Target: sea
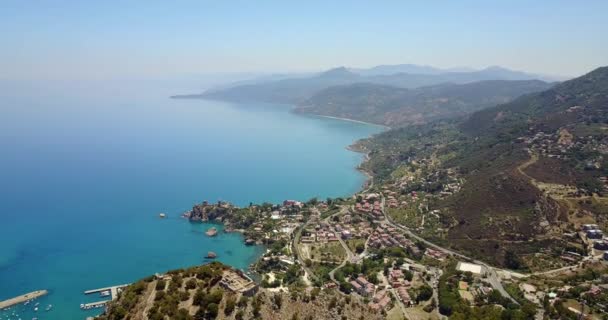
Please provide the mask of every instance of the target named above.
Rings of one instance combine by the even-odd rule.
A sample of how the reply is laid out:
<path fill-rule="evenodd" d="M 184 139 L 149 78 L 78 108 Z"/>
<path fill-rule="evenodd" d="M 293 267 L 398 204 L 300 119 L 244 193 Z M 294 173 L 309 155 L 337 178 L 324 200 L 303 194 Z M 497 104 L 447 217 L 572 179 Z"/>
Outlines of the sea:
<path fill-rule="evenodd" d="M 26 305 L 22 304 L 0 312 L 0 319 L 81 319 L 99 314 L 102 309 L 82 311 L 79 304 L 103 300 L 99 294 L 83 295 L 85 290 L 130 283 L 149 275 L 204 263 L 208 251 L 216 251 L 219 261 L 244 270 L 266 249 L 259 246 L 245 246 L 241 234 L 222 232 L 222 226 L 209 223 L 191 223 L 179 216 L 198 202 L 223 200 L 242 206 L 253 203 L 349 196 L 360 189 L 366 178 L 355 169 L 364 157 L 345 148 L 353 142 L 382 131 L 382 127 L 333 119 L 292 114 L 290 105 L 168 99 L 173 94 L 201 91 L 195 84 L 134 81 L 0 81 L 0 300 L 45 288 L 49 294 Z M 211 225 L 220 229 L 217 237 L 210 238 L 203 234 Z M 164 212 L 168 218 L 158 218 Z"/>

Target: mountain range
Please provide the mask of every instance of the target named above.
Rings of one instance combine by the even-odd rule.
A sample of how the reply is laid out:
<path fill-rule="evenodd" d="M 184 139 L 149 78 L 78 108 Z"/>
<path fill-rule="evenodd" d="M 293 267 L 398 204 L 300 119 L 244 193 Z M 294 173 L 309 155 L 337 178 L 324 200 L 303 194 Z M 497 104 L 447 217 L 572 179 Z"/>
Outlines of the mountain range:
<path fill-rule="evenodd" d="M 392 86 L 402 88 L 414 88 L 448 83 L 461 84 L 487 80 L 530 80 L 537 79 L 554 81 L 548 77 L 520 72 L 498 67 L 490 67 L 482 70 L 456 69 L 440 69 L 427 66 L 405 65 L 387 65 L 364 69 L 358 69 L 342 67 L 336 68 L 317 74 L 300 74 L 296 76 L 282 75 L 266 77 L 244 81 L 209 90 L 201 94 L 179 95 L 171 98 L 199 98 L 246 102 L 262 102 L 300 105 L 313 96 L 323 90 L 333 86 L 361 83 L 368 83 Z"/>

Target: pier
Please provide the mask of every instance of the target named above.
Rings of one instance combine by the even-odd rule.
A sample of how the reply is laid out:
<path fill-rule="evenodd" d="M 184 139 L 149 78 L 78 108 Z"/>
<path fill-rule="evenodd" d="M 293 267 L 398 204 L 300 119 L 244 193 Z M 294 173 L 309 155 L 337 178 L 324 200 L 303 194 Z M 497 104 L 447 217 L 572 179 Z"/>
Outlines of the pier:
<path fill-rule="evenodd" d="M 110 301 L 114 300 L 118 298 L 118 291 L 123 288 L 131 284 L 125 284 L 121 285 L 113 286 L 83 291 L 85 295 L 106 291 L 110 291 L 110 300 L 106 300 L 89 303 L 81 304 L 80 309 L 87 310 L 95 308 L 99 308 L 103 307 Z"/>
<path fill-rule="evenodd" d="M 87 310 L 95 308 L 100 308 L 105 306 L 108 301 L 99 301 L 97 302 L 82 304 L 80 309 Z"/>
<path fill-rule="evenodd" d="M 0 302 L 0 310 L 4 309 L 17 304 L 25 302 L 32 299 L 36 299 L 37 298 L 45 295 L 48 294 L 48 290 L 39 290 L 37 291 L 31 292 L 26 294 L 15 297 L 7 300 L 1 301 Z"/>
<path fill-rule="evenodd" d="M 131 284 L 122 284 L 124 285 L 120 285 L 102 288 L 95 289 L 83 291 L 85 295 L 106 291 L 110 291 L 111 295 L 111 300 L 115 300 L 118 296 L 118 290 L 130 285 Z"/>

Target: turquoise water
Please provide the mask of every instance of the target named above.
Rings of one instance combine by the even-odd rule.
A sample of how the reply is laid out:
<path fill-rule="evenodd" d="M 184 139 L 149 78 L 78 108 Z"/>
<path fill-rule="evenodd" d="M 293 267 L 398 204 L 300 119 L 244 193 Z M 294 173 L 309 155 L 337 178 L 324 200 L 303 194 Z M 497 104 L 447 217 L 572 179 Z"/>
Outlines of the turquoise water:
<path fill-rule="evenodd" d="M 107 83 L 84 84 L 61 83 L 52 85 L 26 84 L 3 86 L 0 95 L 0 300 L 38 289 L 49 289 L 50 295 L 40 299 L 40 310 L 34 313 L 32 304 L 0 313 L 0 319 L 18 319 L 11 314 L 16 311 L 21 319 L 83 319 L 97 311 L 85 312 L 79 309 L 80 303 L 100 300 L 99 296 L 84 296 L 84 290 L 131 282 L 152 273 L 203 263 L 206 251 L 217 251 L 220 261 L 244 269 L 259 255 L 262 247 L 244 247 L 241 235 L 220 233 L 215 239 L 203 235 L 209 224 L 190 224 L 178 215 L 202 200 L 226 200 L 241 205 L 263 201 L 276 202 L 292 198 L 305 200 L 315 196 L 323 198 L 349 195 L 357 190 L 365 178 L 354 169 L 363 157 L 344 148 L 354 141 L 380 131 L 379 127 L 329 119 L 299 116 L 290 113 L 288 106 L 255 104 L 232 104 L 213 101 L 166 99 L 171 94 L 192 91 L 155 84 L 142 85 Z M 158 212 L 167 212 L 169 219 L 158 219 Z M 42 310 L 49 304 L 54 306 L 50 313 Z"/>

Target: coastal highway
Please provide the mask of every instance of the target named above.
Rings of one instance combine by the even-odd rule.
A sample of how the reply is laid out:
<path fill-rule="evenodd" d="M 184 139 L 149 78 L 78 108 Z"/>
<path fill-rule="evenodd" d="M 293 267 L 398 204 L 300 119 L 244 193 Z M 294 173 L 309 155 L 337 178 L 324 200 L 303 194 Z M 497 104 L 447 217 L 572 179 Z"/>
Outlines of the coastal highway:
<path fill-rule="evenodd" d="M 508 298 L 514 303 L 519 304 L 515 299 L 511 297 L 507 291 L 504 288 L 493 267 L 492 267 L 481 261 L 470 258 L 464 255 L 446 248 L 440 246 L 430 242 L 421 237 L 418 236 L 406 227 L 396 223 L 392 221 L 386 212 L 385 207 L 385 199 L 386 198 L 382 197 L 381 208 L 386 221 L 390 225 L 401 230 L 409 236 L 425 244 L 426 246 L 435 248 L 446 253 L 483 266 L 488 270 L 487 276 L 487 280 L 494 289 L 500 292 L 502 296 Z"/>

